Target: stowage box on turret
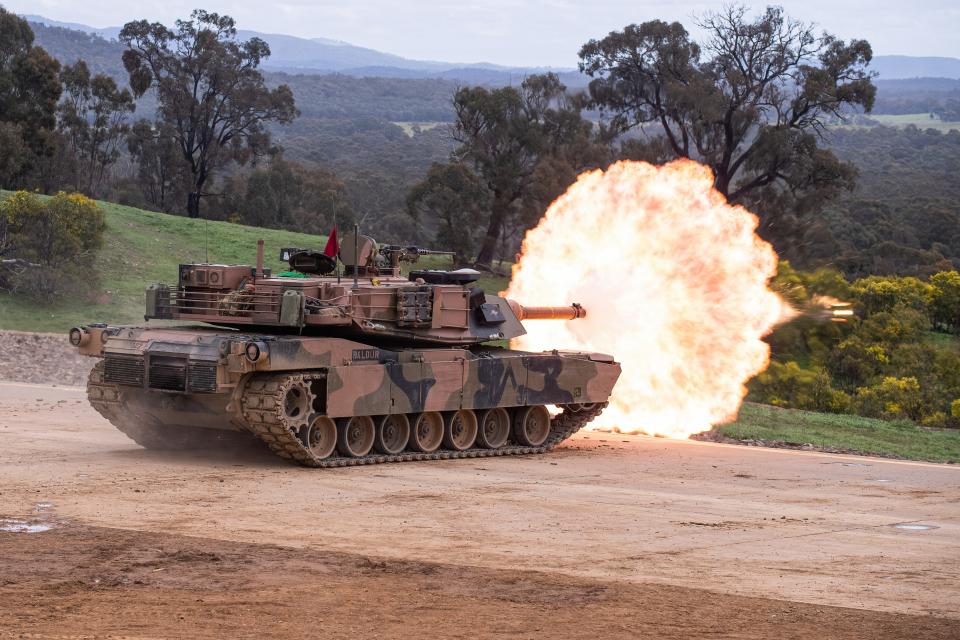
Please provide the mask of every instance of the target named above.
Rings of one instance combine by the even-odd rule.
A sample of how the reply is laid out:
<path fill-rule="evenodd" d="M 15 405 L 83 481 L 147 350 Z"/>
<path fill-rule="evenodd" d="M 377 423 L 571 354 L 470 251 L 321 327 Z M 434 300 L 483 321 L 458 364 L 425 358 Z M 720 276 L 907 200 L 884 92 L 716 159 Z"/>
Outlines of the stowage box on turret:
<path fill-rule="evenodd" d="M 156 284 L 146 287 L 146 319 L 180 322 L 153 322 L 141 327 L 93 324 L 70 330 L 70 341 L 80 352 L 100 359 L 89 376 L 88 397 L 93 407 L 130 438 L 147 448 L 167 449 L 217 446 L 236 432 L 252 433 L 280 456 L 300 464 L 317 467 L 545 452 L 578 430 L 603 410 L 621 369 L 609 355 L 571 351 L 525 352 L 490 345 L 524 334 L 523 319 L 573 320 L 586 316 L 582 306 L 526 307 L 476 288 L 477 271 L 414 270 L 402 278 L 399 264 L 429 252 L 412 247 L 378 246 L 372 238 L 353 233 L 344 238 L 339 253 L 341 273 L 336 258 L 308 250 L 283 249 L 293 271 L 275 278 L 263 266 L 263 243 L 258 246 L 257 267 L 213 264 L 181 264 L 177 285 Z M 554 405 L 560 412 L 553 416 L 546 406 Z"/>

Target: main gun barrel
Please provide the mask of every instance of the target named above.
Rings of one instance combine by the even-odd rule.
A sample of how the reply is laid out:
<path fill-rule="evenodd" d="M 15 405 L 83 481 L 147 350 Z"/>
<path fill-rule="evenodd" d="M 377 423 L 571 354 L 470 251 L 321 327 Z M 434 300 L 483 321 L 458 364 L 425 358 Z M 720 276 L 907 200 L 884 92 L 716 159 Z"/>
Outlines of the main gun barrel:
<path fill-rule="evenodd" d="M 519 320 L 569 320 L 580 319 L 586 317 L 586 310 L 581 305 L 576 303 L 566 306 L 525 306 L 513 300 L 508 300 L 509 305 Z"/>

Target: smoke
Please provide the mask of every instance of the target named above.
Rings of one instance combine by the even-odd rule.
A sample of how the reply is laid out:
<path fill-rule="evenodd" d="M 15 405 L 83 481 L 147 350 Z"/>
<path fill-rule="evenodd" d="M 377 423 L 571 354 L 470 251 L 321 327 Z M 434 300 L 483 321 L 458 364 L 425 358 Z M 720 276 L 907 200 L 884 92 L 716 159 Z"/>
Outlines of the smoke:
<path fill-rule="evenodd" d="M 757 217 L 742 207 L 731 206 L 714 188 L 710 169 L 686 159 L 658 167 L 646 163 L 622 161 L 604 171 L 585 172 L 548 210 L 540 225 L 527 234 L 507 295 L 527 305 L 580 303 L 587 309 L 587 319 L 561 323 L 527 322 L 528 334 L 515 341 L 515 348 L 538 350 L 560 348 L 610 353 L 622 364 L 623 371 L 608 408 L 592 426 L 626 432 L 685 437 L 735 417 L 746 391 L 745 382 L 768 366 L 770 350 L 761 337 L 795 313 L 767 285 L 776 272 L 777 257 L 771 246 L 756 235 Z"/>

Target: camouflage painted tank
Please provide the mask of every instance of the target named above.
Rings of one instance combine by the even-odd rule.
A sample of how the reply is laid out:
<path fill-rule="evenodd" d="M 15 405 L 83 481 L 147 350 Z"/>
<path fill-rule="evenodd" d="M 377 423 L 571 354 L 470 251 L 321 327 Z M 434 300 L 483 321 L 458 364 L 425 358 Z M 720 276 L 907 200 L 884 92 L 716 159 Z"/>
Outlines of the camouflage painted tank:
<path fill-rule="evenodd" d="M 480 274 L 471 270 L 447 271 L 415 270 L 401 277 L 400 262 L 414 262 L 425 252 L 412 247 L 378 246 L 372 239 L 355 233 L 345 238 L 339 252 L 342 274 L 335 258 L 305 250 L 283 250 L 296 273 L 274 278 L 263 266 L 263 243 L 259 245 L 257 267 L 210 264 L 181 264 L 177 286 L 158 284 L 147 287 L 146 319 L 152 321 L 141 327 L 94 324 L 70 330 L 70 341 L 81 353 L 102 359 L 92 370 L 87 390 L 91 406 L 143 447 L 164 449 L 216 446 L 236 432 L 252 433 L 280 456 L 305 466 L 324 467 L 398 461 L 536 453 L 547 451 L 589 422 L 604 408 L 621 369 L 608 355 L 570 351 L 524 352 L 489 345 L 524 334 L 522 319 L 576 320 L 587 313 L 579 306 L 527 308 L 472 286 Z M 561 410 L 552 416 L 548 404 Z"/>

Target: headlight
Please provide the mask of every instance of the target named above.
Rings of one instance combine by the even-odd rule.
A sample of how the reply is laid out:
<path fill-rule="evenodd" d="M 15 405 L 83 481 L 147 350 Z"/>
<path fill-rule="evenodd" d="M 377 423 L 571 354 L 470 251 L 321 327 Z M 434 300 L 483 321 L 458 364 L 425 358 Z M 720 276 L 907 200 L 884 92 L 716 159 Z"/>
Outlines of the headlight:
<path fill-rule="evenodd" d="M 69 341 L 71 345 L 75 347 L 79 347 L 83 340 L 83 331 L 77 327 L 73 327 L 69 332 Z"/>
<path fill-rule="evenodd" d="M 245 347 L 245 355 L 249 361 L 255 363 L 260 360 L 266 347 L 256 342 L 248 342 Z"/>

